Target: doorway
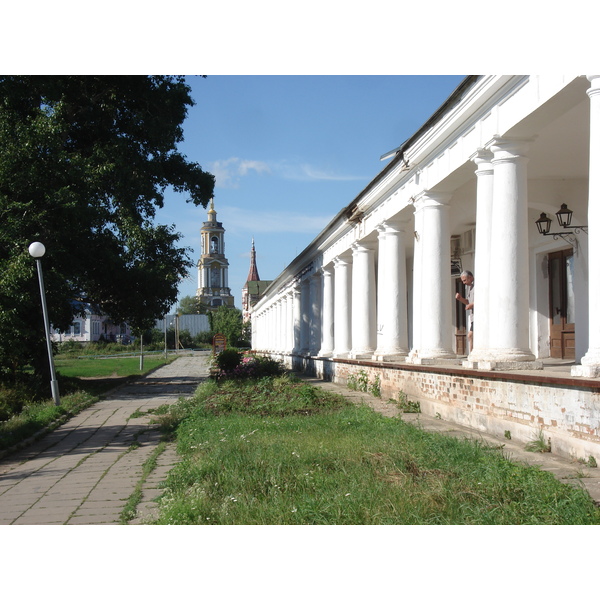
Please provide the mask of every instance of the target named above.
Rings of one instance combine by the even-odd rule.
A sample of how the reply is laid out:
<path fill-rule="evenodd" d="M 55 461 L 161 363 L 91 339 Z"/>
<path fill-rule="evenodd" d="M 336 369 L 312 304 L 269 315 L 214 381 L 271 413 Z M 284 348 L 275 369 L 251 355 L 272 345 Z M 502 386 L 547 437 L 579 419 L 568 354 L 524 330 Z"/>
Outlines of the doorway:
<path fill-rule="evenodd" d="M 467 323 L 465 306 L 457 300 L 455 300 L 455 321 L 456 325 L 455 334 L 455 351 L 458 356 L 468 356 L 470 349 L 468 348 L 467 333 Z M 458 293 L 465 298 L 466 291 L 466 287 L 458 276 L 455 280 L 455 293 Z"/>
<path fill-rule="evenodd" d="M 574 264 L 573 249 L 569 249 L 548 254 L 549 282 L 550 332 L 550 354 L 552 358 L 575 359 L 574 288 L 573 282 Z"/>

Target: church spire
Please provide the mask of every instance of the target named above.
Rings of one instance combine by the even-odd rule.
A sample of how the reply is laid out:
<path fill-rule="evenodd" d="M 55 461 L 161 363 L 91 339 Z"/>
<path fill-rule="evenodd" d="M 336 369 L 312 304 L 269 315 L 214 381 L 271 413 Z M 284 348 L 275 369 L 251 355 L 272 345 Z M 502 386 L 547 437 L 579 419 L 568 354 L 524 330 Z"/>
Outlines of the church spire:
<path fill-rule="evenodd" d="M 254 242 L 254 238 L 252 238 L 251 256 L 250 265 L 250 270 L 248 276 L 247 281 L 260 281 L 260 279 L 257 268 L 256 261 L 256 255 Z"/>
<path fill-rule="evenodd" d="M 210 222 L 216 222 L 216 212 L 214 208 L 214 198 L 211 198 L 210 204 L 210 208 L 208 212 L 208 218 Z"/>

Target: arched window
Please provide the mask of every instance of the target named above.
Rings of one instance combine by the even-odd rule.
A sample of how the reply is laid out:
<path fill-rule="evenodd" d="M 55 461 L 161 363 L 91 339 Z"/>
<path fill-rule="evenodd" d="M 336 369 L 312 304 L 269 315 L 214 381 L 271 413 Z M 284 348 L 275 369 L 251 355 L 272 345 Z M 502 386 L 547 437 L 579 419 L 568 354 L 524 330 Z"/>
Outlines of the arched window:
<path fill-rule="evenodd" d="M 213 267 L 211 273 L 211 287 L 215 288 L 217 287 L 221 287 L 221 282 L 220 271 L 217 267 Z"/>
<path fill-rule="evenodd" d="M 211 239 L 210 253 L 218 253 L 219 251 L 219 242 L 218 237 L 214 236 Z"/>

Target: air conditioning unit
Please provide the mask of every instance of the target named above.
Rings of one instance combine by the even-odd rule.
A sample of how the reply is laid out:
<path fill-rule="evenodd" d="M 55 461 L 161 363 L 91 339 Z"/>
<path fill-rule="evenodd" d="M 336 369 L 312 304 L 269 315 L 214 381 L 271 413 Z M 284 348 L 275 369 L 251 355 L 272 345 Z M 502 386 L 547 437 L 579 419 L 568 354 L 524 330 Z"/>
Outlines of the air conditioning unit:
<path fill-rule="evenodd" d="M 462 252 L 461 247 L 461 235 L 452 235 L 451 238 L 451 256 L 454 260 L 460 258 Z"/>
<path fill-rule="evenodd" d="M 464 255 L 464 254 L 473 253 L 475 250 L 475 228 L 465 231 L 460 237 L 461 254 Z"/>

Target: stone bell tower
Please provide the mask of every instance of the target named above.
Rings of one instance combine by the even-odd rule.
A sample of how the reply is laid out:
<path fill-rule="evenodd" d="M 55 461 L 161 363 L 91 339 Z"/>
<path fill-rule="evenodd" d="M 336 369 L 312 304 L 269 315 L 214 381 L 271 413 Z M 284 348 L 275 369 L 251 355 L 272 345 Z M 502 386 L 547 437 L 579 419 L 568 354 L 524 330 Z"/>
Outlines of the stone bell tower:
<path fill-rule="evenodd" d="M 217 221 L 214 206 L 214 199 L 211 199 L 210 208 L 208 212 L 208 220 L 204 222 L 201 228 L 201 256 L 198 262 L 198 288 L 195 296 L 200 298 L 201 302 L 211 308 L 215 309 L 223 305 L 234 307 L 234 298 L 231 294 L 228 284 L 228 261 L 225 256 L 224 230 L 222 223 Z"/>

